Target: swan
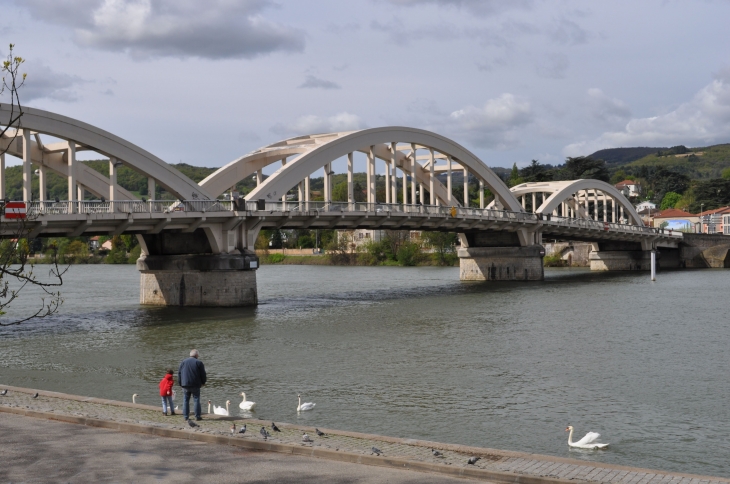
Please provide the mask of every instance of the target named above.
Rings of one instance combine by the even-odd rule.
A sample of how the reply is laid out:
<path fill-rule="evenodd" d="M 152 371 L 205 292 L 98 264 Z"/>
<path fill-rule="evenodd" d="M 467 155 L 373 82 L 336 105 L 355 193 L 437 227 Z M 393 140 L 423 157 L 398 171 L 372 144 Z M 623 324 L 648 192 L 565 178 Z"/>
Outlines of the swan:
<path fill-rule="evenodd" d="M 212 401 L 208 400 L 208 414 L 212 413 L 211 412 L 211 402 Z"/>
<path fill-rule="evenodd" d="M 304 411 L 312 410 L 315 406 L 316 405 L 315 403 L 307 402 L 303 404 L 301 402 L 301 394 L 298 394 L 299 404 L 297 408 L 297 412 Z"/>
<path fill-rule="evenodd" d="M 246 395 L 244 391 L 240 394 L 243 396 L 243 400 L 239 405 L 240 409 L 245 410 L 253 410 L 256 404 L 255 402 L 246 400 Z"/>
<path fill-rule="evenodd" d="M 221 405 L 221 407 L 213 406 L 213 410 L 215 415 L 229 416 L 229 408 L 230 402 L 228 399 L 226 402 L 226 406 L 225 410 Z"/>
<path fill-rule="evenodd" d="M 133 394 L 132 396 L 133 404 L 136 404 L 136 397 L 138 397 L 138 394 Z"/>
<path fill-rule="evenodd" d="M 589 432 L 580 440 L 576 442 L 572 441 L 573 432 L 574 428 L 572 426 L 568 426 L 566 429 L 569 433 L 568 443 L 570 447 L 582 448 L 587 449 L 602 449 L 608 446 L 608 443 L 605 444 L 597 442 L 597 440 L 600 436 L 600 434 L 595 432 Z"/>

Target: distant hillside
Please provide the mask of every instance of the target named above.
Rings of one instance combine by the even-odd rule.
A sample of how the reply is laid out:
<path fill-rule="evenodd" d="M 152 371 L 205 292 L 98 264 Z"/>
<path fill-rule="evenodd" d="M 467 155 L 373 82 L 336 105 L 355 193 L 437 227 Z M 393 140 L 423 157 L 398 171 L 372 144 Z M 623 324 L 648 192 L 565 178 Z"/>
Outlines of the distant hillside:
<path fill-rule="evenodd" d="M 730 167 L 730 144 L 721 144 L 705 147 L 689 148 L 685 150 L 677 150 L 677 146 L 669 150 L 665 149 L 658 155 L 658 151 L 626 164 L 624 169 L 634 171 L 642 167 L 652 168 L 662 168 L 686 175 L 692 179 L 705 179 L 720 178 L 723 170 Z M 686 151 L 682 153 L 675 153 L 675 151 Z"/>
<path fill-rule="evenodd" d="M 637 148 L 617 148 L 600 150 L 590 155 L 590 157 L 604 160 L 609 165 L 623 165 L 640 159 L 648 155 L 654 154 L 660 151 L 667 150 L 667 148 L 635 147 Z"/>

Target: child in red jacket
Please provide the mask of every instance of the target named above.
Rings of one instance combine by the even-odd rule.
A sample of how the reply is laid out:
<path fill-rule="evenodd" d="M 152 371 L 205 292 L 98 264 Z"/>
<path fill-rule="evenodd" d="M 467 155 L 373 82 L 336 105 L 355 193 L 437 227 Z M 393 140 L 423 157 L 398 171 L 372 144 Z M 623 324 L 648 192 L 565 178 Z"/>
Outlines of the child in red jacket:
<path fill-rule="evenodd" d="M 167 407 L 169 406 L 170 411 L 170 415 L 175 415 L 172 399 L 173 386 L 174 382 L 172 369 L 168 369 L 164 378 L 160 381 L 159 385 L 160 389 L 160 395 L 162 399 L 162 407 L 163 415 L 167 416 Z"/>

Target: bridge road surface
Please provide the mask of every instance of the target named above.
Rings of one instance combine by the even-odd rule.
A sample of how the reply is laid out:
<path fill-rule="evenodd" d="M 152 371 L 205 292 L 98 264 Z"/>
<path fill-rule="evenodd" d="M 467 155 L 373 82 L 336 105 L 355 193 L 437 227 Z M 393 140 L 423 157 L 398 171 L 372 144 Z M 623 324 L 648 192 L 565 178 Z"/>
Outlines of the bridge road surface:
<path fill-rule="evenodd" d="M 320 484 L 341 483 L 354 484 L 387 483 L 400 484 L 463 483 L 469 480 L 403 470 L 348 463 L 269 452 L 253 452 L 233 447 L 186 440 L 117 432 L 110 430 L 2 413 L 0 417 L 0 482 L 52 482 L 75 483 L 124 482 L 145 483 L 149 482 L 200 483 L 315 483 Z"/>

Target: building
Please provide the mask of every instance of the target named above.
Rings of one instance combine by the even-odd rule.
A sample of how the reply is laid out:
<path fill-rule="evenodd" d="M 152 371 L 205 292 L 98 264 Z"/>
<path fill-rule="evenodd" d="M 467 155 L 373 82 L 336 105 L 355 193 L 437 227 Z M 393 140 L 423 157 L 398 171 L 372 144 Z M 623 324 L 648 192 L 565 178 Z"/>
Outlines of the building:
<path fill-rule="evenodd" d="M 702 226 L 702 233 L 711 234 L 721 234 L 730 235 L 730 207 L 727 206 L 702 212 L 699 215 Z"/>
<path fill-rule="evenodd" d="M 637 197 L 641 195 L 641 185 L 634 181 L 627 179 L 615 185 L 615 188 L 621 192 L 625 197 L 630 198 Z"/>
<path fill-rule="evenodd" d="M 651 226 L 668 230 L 693 233 L 699 231 L 700 218 L 699 215 L 689 213 L 679 209 L 671 208 L 659 212 L 655 212 L 651 218 Z"/>
<path fill-rule="evenodd" d="M 636 205 L 636 211 L 640 213 L 644 211 L 650 211 L 655 212 L 657 207 L 655 206 L 657 205 L 652 202 L 648 201 L 644 201 Z"/>
<path fill-rule="evenodd" d="M 337 230 L 338 238 L 346 236 L 351 239 L 351 243 L 354 244 L 355 248 L 359 247 L 364 244 L 371 242 L 379 242 L 385 238 L 388 231 L 384 230 L 358 229 L 353 230 Z M 421 237 L 422 231 L 413 230 L 408 232 L 409 241 L 421 243 Z"/>

